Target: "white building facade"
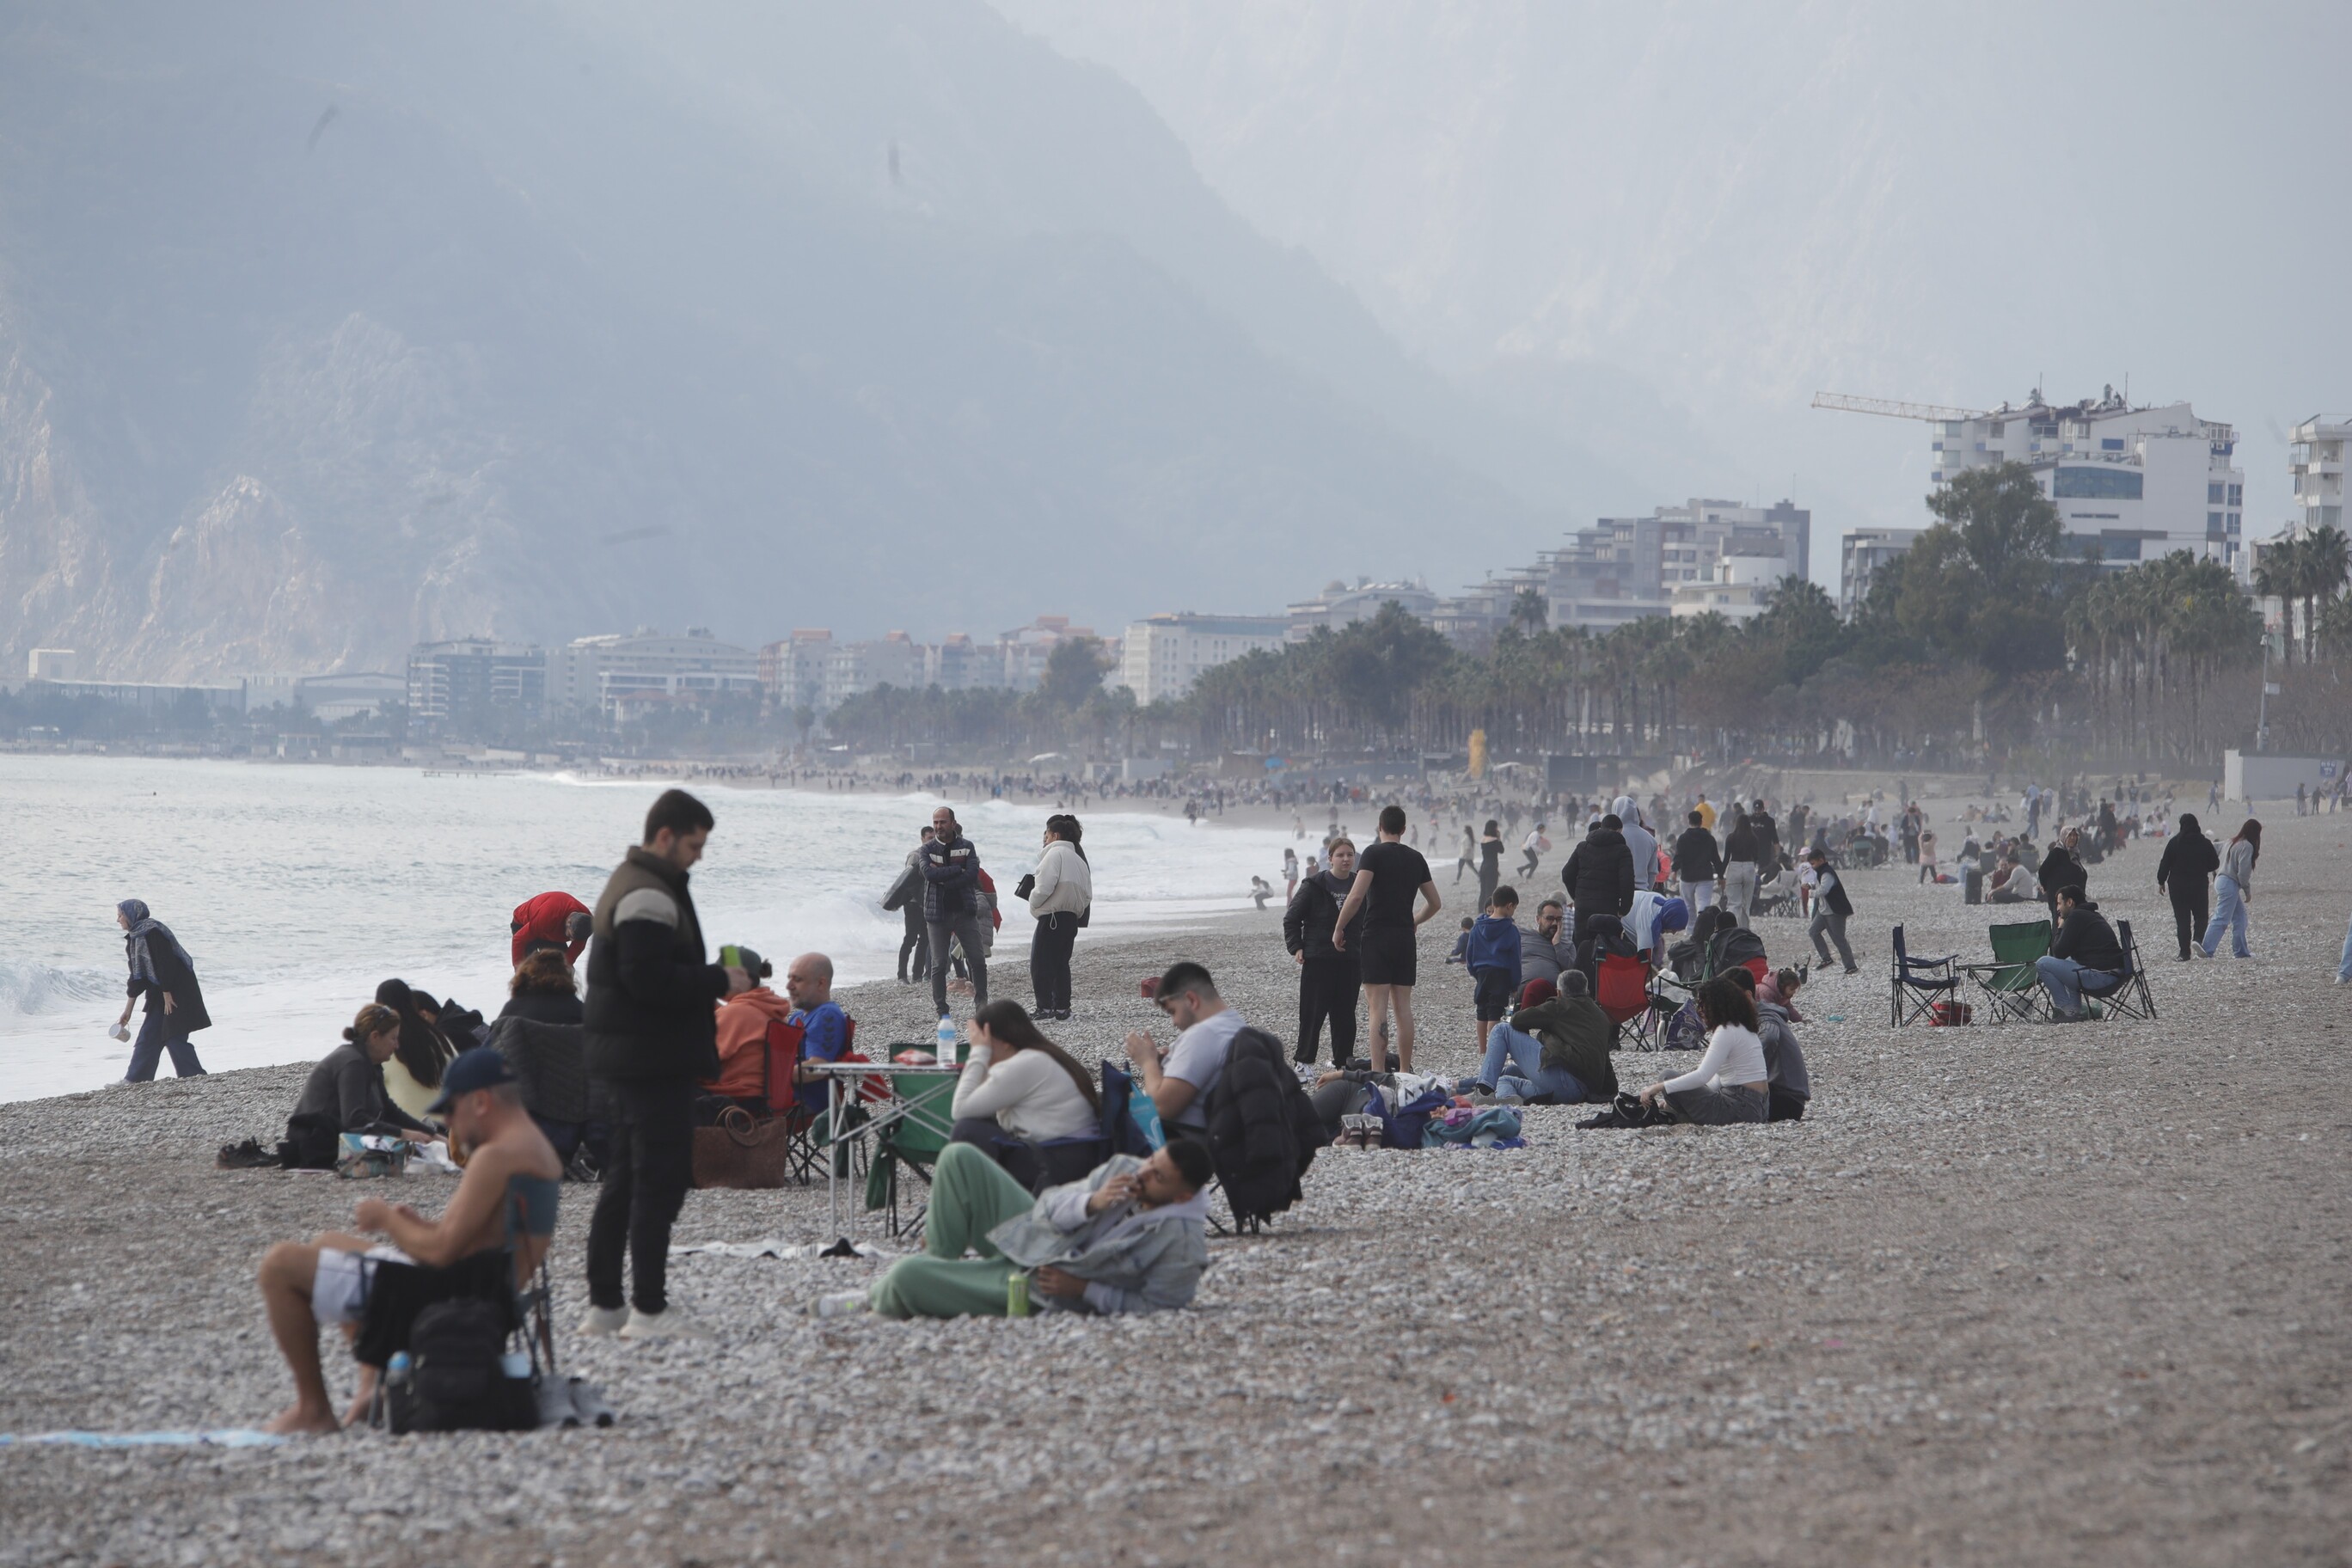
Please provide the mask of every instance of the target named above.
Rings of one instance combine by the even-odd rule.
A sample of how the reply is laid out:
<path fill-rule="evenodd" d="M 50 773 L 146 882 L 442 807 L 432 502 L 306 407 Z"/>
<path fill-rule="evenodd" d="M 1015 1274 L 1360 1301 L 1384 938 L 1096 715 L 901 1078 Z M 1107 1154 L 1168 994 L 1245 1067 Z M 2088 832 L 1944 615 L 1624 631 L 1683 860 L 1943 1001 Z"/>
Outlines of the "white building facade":
<path fill-rule="evenodd" d="M 1915 529 L 1864 529 L 1849 531 L 1842 537 L 1839 608 L 1843 616 L 1851 619 L 1867 597 L 1873 579 L 1886 563 L 1906 552 L 1925 531 Z"/>
<path fill-rule="evenodd" d="M 698 628 L 677 637 L 646 629 L 631 635 L 610 634 L 576 639 L 550 657 L 548 699 L 555 706 L 599 710 L 606 718 L 622 719 L 656 706 L 706 703 L 718 697 L 760 693 L 759 656 L 751 650 L 717 640 L 709 631 Z"/>
<path fill-rule="evenodd" d="M 2244 473 L 2236 464 L 2232 426 L 2198 418 L 2189 403 L 2131 406 L 2109 386 L 2101 398 L 2062 406 L 2047 405 L 2037 393 L 2022 409 L 2001 408 L 1970 417 L 1931 420 L 1931 477 L 1940 489 L 1966 471 L 2007 461 L 2025 462 L 2059 510 L 2067 555 L 2123 568 L 2177 551 L 2236 565 L 2242 560 Z"/>
<path fill-rule="evenodd" d="M 1124 635 L 1119 681 L 1132 690 L 1139 704 L 1175 699 L 1188 691 L 1202 671 L 1255 651 L 1278 649 L 1286 641 L 1290 624 L 1287 616 L 1204 616 L 1188 612 L 1157 615 L 1129 626 Z"/>
<path fill-rule="evenodd" d="M 2294 527 L 2298 537 L 2322 526 L 2344 527 L 2345 466 L 2347 450 L 2352 448 L 2352 414 L 2316 415 L 2295 426 L 2291 437 L 2289 464 L 2294 504 L 2297 513 Z"/>
<path fill-rule="evenodd" d="M 1360 576 L 1352 586 L 1340 580 L 1331 580 L 1316 598 L 1290 604 L 1286 608 L 1287 637 L 1292 642 L 1306 642 L 1318 628 L 1337 631 L 1349 625 L 1376 617 L 1384 605 L 1394 601 L 1409 615 L 1424 621 L 1433 618 L 1440 598 L 1424 583 L 1402 581 L 1377 582 Z"/>

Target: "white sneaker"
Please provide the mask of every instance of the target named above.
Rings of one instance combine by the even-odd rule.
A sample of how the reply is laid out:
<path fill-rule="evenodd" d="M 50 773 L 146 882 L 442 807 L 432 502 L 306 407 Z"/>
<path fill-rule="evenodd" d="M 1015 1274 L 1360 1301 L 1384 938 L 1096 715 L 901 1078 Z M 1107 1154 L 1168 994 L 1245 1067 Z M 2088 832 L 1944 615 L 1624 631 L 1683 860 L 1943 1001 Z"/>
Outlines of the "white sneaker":
<path fill-rule="evenodd" d="M 823 1295 L 811 1301 L 807 1309 L 808 1315 L 822 1320 L 835 1319 L 869 1311 L 871 1308 L 868 1293 L 865 1291 L 846 1291 Z"/>
<path fill-rule="evenodd" d="M 674 1305 L 657 1313 L 647 1313 L 633 1307 L 625 1325 L 620 1331 L 620 1337 L 633 1341 L 668 1339 L 709 1339 L 710 1331 Z"/>
<path fill-rule="evenodd" d="M 607 1310 L 591 1306 L 577 1332 L 584 1337 L 610 1337 L 619 1334 L 629 1321 L 631 1310 L 625 1307 Z"/>

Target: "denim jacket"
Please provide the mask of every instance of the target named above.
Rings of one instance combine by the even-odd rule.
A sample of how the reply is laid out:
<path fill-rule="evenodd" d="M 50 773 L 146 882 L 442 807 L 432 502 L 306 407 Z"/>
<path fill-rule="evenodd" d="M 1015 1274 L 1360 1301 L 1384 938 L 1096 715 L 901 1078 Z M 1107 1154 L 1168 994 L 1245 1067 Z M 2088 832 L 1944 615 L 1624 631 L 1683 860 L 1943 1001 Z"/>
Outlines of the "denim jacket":
<path fill-rule="evenodd" d="M 1051 1265 L 1088 1281 L 1081 1304 L 1045 1298 L 1046 1307 L 1112 1314 L 1179 1309 L 1190 1304 L 1208 1259 L 1204 1236 L 1208 1197 L 1204 1190 L 1181 1204 L 1143 1210 L 1130 1201 L 1088 1216 L 1087 1200 L 1112 1177 L 1138 1173 L 1145 1162 L 1129 1155 L 1116 1155 L 1081 1180 L 1048 1189 L 1027 1212 L 992 1229 L 988 1238 L 1008 1260 L 1029 1269 Z"/>

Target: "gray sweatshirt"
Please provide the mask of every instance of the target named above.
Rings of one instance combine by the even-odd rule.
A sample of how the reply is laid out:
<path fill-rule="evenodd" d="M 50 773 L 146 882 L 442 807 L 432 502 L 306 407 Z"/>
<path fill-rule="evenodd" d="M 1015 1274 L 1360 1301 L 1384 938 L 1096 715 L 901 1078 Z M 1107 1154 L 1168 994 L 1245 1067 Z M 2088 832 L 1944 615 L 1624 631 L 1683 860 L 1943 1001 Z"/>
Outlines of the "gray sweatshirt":
<path fill-rule="evenodd" d="M 2256 852 L 2255 847 L 2250 840 L 2239 839 L 2231 842 L 2223 852 L 2220 874 L 2228 877 L 2243 891 L 2251 891 Z"/>

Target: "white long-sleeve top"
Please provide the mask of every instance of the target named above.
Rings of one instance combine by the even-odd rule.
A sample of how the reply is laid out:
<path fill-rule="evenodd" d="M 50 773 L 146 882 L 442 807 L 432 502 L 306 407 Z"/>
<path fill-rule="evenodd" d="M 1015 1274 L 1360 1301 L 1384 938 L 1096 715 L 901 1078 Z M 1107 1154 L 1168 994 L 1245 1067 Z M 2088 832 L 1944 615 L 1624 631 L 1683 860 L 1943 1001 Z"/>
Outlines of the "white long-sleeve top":
<path fill-rule="evenodd" d="M 1719 1076 L 1725 1085 L 1763 1084 L 1769 1079 L 1760 1036 L 1742 1026 L 1728 1024 L 1717 1026 L 1711 1034 L 1701 1059 L 1691 1072 L 1664 1081 L 1664 1088 L 1671 1093 L 1703 1087 Z"/>
<path fill-rule="evenodd" d="M 953 1117 L 992 1117 L 1008 1133 L 1031 1142 L 1094 1134 L 1099 1131 L 1099 1117 L 1064 1067 L 1040 1049 L 1018 1051 L 1001 1066 L 991 1068 L 988 1051 L 975 1047 L 959 1079 L 952 1101 Z"/>
<path fill-rule="evenodd" d="M 1075 846 L 1059 839 L 1046 847 L 1034 870 L 1035 882 L 1027 900 L 1032 914 L 1037 917 L 1057 912 L 1084 913 L 1091 902 L 1091 877 L 1089 865 Z"/>

